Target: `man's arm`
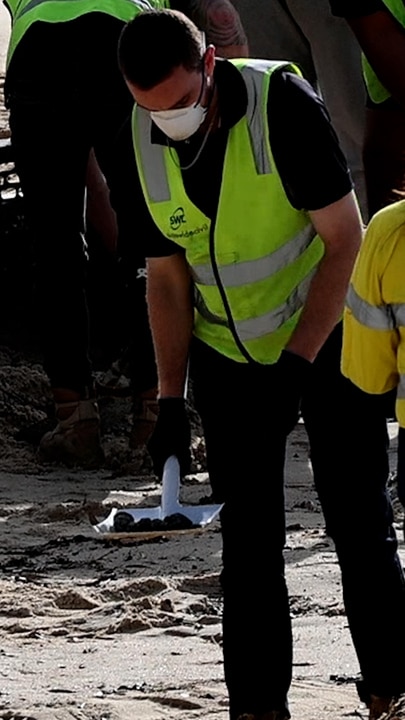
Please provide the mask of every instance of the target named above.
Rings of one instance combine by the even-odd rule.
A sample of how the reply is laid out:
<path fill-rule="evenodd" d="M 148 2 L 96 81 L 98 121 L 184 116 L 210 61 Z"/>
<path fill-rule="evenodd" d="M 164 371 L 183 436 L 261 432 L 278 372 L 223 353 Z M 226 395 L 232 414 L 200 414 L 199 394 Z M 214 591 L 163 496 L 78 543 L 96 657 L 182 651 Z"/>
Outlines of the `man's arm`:
<path fill-rule="evenodd" d="M 306 302 L 298 324 L 286 348 L 310 361 L 314 360 L 318 352 L 342 315 L 346 295 L 353 267 L 362 239 L 362 225 L 357 203 L 353 191 L 336 202 L 322 209 L 309 212 L 312 221 L 325 246 L 325 253 L 312 280 Z"/>
<path fill-rule="evenodd" d="M 215 47 L 218 56 L 227 58 L 238 57 L 245 57 L 249 55 L 247 39 L 239 14 L 236 9 L 229 0 L 172 0 L 171 7 L 184 13 L 205 33 L 207 44 L 212 43 Z"/>
<path fill-rule="evenodd" d="M 152 332 L 158 371 L 159 389 L 159 397 L 184 397 L 189 349 L 193 325 L 193 308 L 190 272 L 183 253 L 177 253 L 168 257 L 149 258 L 147 262 L 147 298 L 150 324 Z"/>
<path fill-rule="evenodd" d="M 386 9 L 377 12 L 359 17 L 347 17 L 347 21 L 352 29 L 364 53 L 377 76 L 381 82 L 398 102 L 405 108 L 405 77 L 403 70 L 405 63 L 405 31 L 392 15 Z"/>

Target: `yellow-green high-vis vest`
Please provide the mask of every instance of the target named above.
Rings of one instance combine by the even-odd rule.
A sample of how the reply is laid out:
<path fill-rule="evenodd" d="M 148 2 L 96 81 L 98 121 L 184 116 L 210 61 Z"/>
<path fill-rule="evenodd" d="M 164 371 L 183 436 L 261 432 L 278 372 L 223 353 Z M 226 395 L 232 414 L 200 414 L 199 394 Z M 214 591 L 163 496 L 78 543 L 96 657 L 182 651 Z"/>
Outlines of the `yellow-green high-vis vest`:
<path fill-rule="evenodd" d="M 196 307 L 194 333 L 200 339 L 226 356 L 245 363 L 248 359 L 239 347 L 239 343 L 253 360 L 262 363 L 275 363 L 298 322 L 311 280 L 324 251 L 323 243 L 316 233 L 306 212 L 294 209 L 288 201 L 274 161 L 270 145 L 267 116 L 267 104 L 272 73 L 283 67 L 298 73 L 296 68 L 286 63 L 244 59 L 232 61 L 242 74 L 247 90 L 248 104 L 246 113 L 229 132 L 225 156 L 219 202 L 216 218 L 214 223 L 190 201 L 185 190 L 178 158 L 174 149 L 151 143 L 151 118 L 147 111 L 135 106 L 133 116 L 133 140 L 144 196 L 154 221 L 164 235 L 185 250 L 194 282 Z M 284 151 L 288 152 L 288 137 Z"/>
<path fill-rule="evenodd" d="M 143 10 L 162 7 L 169 7 L 169 0 L 7 0 L 7 5 L 11 13 L 12 23 L 10 40 L 8 48 L 7 61 L 8 66 L 18 44 L 30 26 L 37 21 L 56 23 L 69 21 L 92 12 L 100 12 L 108 14 L 125 22 L 130 20 Z"/>
<path fill-rule="evenodd" d="M 362 57 L 363 72 L 368 94 L 373 102 L 379 104 L 390 97 L 390 92 L 386 89 L 377 76 L 363 52 Z M 403 0 L 382 0 L 388 10 L 405 30 L 405 8 Z"/>

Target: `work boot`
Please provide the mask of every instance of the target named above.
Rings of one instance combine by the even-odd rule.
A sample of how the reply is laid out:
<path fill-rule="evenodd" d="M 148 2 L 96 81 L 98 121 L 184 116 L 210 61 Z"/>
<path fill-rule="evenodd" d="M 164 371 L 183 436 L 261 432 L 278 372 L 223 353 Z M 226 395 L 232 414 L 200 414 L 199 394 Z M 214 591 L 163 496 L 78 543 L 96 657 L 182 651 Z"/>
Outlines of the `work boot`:
<path fill-rule="evenodd" d="M 56 462 L 65 464 L 69 467 L 80 466 L 89 469 L 99 467 L 104 461 L 104 454 L 101 446 L 100 433 L 100 417 L 97 402 L 93 399 L 88 399 L 63 403 L 56 403 L 56 415 L 58 419 L 57 427 L 46 433 L 41 439 L 38 452 L 40 461 L 45 463 Z"/>
<path fill-rule="evenodd" d="M 134 398 L 133 405 L 133 421 L 132 428 L 129 439 L 129 446 L 134 449 L 145 446 L 156 424 L 158 413 L 157 389 L 153 388 L 140 394 Z"/>
<path fill-rule="evenodd" d="M 372 695 L 369 705 L 369 720 L 405 720 L 405 695 L 401 695 L 397 697 L 380 697 Z"/>

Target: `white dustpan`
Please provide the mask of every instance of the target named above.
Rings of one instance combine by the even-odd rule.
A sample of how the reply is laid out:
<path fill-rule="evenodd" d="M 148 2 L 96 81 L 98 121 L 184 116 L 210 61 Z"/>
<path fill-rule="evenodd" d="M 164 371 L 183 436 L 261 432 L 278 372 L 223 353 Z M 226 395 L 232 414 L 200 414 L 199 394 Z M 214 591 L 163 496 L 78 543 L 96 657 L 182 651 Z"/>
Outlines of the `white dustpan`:
<path fill-rule="evenodd" d="M 161 505 L 156 507 L 129 508 L 112 509 L 107 518 L 98 524 L 93 526 L 96 531 L 100 533 L 109 533 L 114 532 L 114 518 L 116 513 L 123 510 L 130 515 L 131 515 L 135 523 L 143 519 L 158 519 L 163 520 L 168 517 L 177 513 L 181 513 L 191 521 L 194 526 L 204 527 L 217 517 L 223 506 L 222 504 L 200 505 L 183 505 L 179 503 L 180 483 L 180 468 L 178 460 L 175 456 L 170 456 L 167 460 L 164 466 L 162 481 L 162 486 Z"/>

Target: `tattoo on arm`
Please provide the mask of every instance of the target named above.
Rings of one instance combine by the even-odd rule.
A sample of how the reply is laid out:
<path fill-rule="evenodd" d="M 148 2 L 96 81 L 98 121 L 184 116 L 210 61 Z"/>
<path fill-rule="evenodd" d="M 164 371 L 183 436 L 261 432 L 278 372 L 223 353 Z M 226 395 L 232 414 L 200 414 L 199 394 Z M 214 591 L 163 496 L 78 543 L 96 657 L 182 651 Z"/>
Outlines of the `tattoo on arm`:
<path fill-rule="evenodd" d="M 236 45 L 243 45 L 247 43 L 247 39 L 241 21 L 239 14 L 236 9 L 229 0 L 172 0 L 171 7 L 182 12 L 188 16 L 201 30 L 205 32 L 207 44 L 212 43 L 218 48 Z"/>

